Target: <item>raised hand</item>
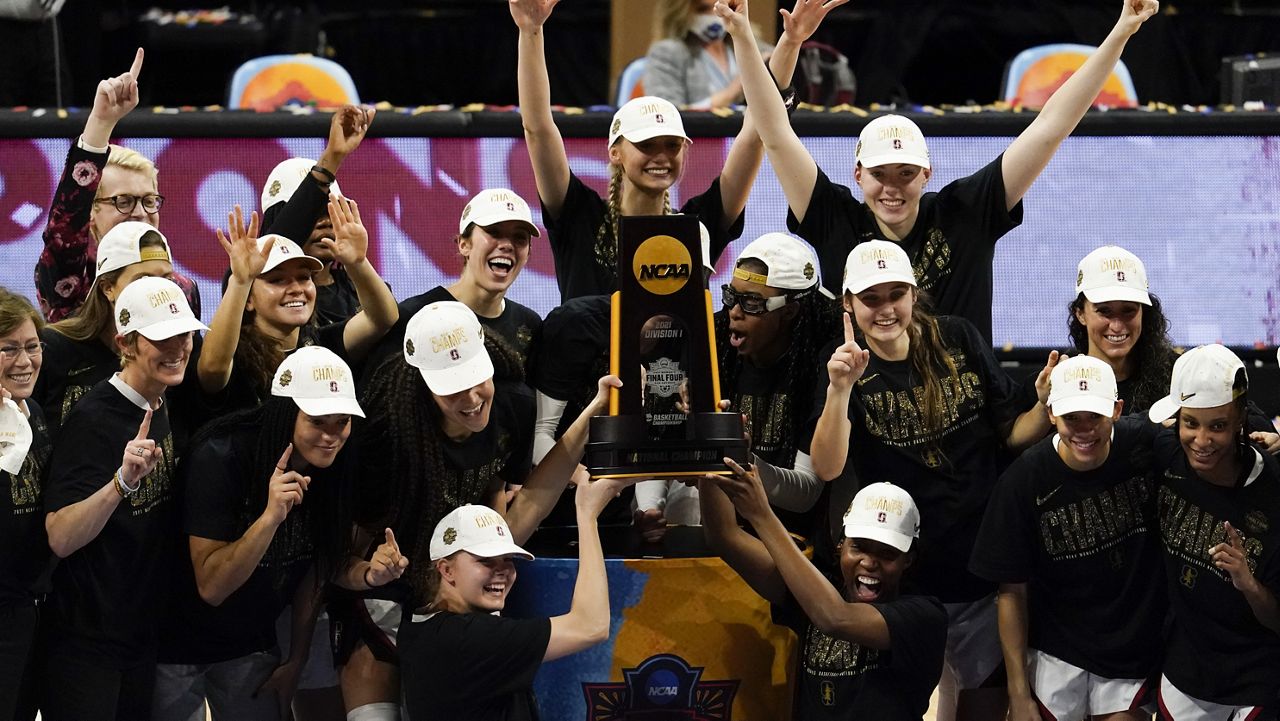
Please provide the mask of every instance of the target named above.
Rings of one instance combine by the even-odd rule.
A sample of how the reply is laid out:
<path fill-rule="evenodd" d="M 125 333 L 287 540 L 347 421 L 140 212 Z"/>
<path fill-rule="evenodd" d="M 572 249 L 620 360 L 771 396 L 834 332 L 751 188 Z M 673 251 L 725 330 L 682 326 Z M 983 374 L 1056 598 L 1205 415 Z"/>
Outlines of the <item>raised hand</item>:
<path fill-rule="evenodd" d="M 816 30 L 829 12 L 837 7 L 846 4 L 850 0 L 797 0 L 794 7 L 790 12 L 784 8 L 778 9 L 783 21 L 784 33 L 801 42 L 808 40 Z"/>
<path fill-rule="evenodd" d="M 596 519 L 608 503 L 619 495 L 623 489 L 635 483 L 636 479 L 626 479 L 608 478 L 579 484 L 575 491 L 575 505 L 579 512 L 586 514 L 592 519 Z"/>
<path fill-rule="evenodd" d="M 1059 352 L 1055 350 L 1049 353 L 1046 364 L 1042 370 L 1037 376 L 1035 382 L 1035 387 L 1039 403 L 1046 406 L 1048 405 L 1051 384 L 1050 381 L 1053 368 L 1057 365 L 1060 360 L 1065 360 L 1065 356 L 1060 356 Z"/>
<path fill-rule="evenodd" d="M 100 121 L 112 126 L 136 107 L 139 101 L 138 79 L 143 65 L 144 53 L 143 48 L 138 48 L 130 70 L 118 76 L 107 78 L 99 82 L 95 93 L 91 116 Z"/>
<path fill-rule="evenodd" d="M 738 511 L 747 520 L 755 522 L 767 516 L 771 511 L 768 500 L 756 466 L 748 463 L 745 467 L 726 456 L 722 461 L 733 473 L 727 476 L 723 475 L 710 476 L 731 500 Z"/>
<path fill-rule="evenodd" d="M 609 405 L 609 400 L 612 389 L 621 388 L 623 384 L 621 380 L 615 375 L 608 375 L 601 377 L 598 381 L 598 392 L 591 402 L 588 407 L 594 416 L 606 413 Z"/>
<path fill-rule="evenodd" d="M 220 228 L 216 230 L 217 239 L 228 256 L 233 278 L 243 283 L 249 283 L 259 275 L 265 266 L 272 246 L 267 244 L 259 250 L 257 241 L 259 230 L 259 219 L 256 211 L 252 212 L 248 225 L 244 225 L 241 207 L 237 204 L 228 215 L 228 232 L 225 236 Z"/>
<path fill-rule="evenodd" d="M 1118 24 L 1130 34 L 1136 33 L 1142 24 L 1159 11 L 1159 0 L 1124 0 L 1122 14 Z"/>
<path fill-rule="evenodd" d="M 328 246 L 334 259 L 345 266 L 353 266 L 366 260 L 369 241 L 368 231 L 362 223 L 357 203 L 353 200 L 331 193 L 328 205 L 328 212 L 332 225 L 334 236 L 332 240 L 323 239 L 316 244 Z"/>
<path fill-rule="evenodd" d="M 862 348 L 857 344 L 850 314 L 843 313 L 844 343 L 837 347 L 827 365 L 830 384 L 841 392 L 850 390 L 855 382 L 862 377 L 869 363 L 870 352 Z"/>
<path fill-rule="evenodd" d="M 714 14 L 725 22 L 728 32 L 736 38 L 749 39 L 752 35 L 748 11 L 748 0 L 718 0 L 713 7 Z"/>
<path fill-rule="evenodd" d="M 559 0 L 509 0 L 509 8 L 512 18 L 521 30 L 535 30 L 541 27 L 551 14 L 554 7 L 558 4 Z"/>
<path fill-rule="evenodd" d="M 163 450 L 157 446 L 156 442 L 148 437 L 153 414 L 149 408 L 145 413 L 135 438 L 127 442 L 123 455 L 121 467 L 121 480 L 128 488 L 136 488 L 141 479 L 147 476 L 163 458 Z"/>
<path fill-rule="evenodd" d="M 288 468 L 293 448 L 292 442 L 286 448 L 276 465 L 269 482 L 267 505 L 263 515 L 274 525 L 278 526 L 283 523 L 289 513 L 294 506 L 302 503 L 304 494 L 311 479 Z"/>
<path fill-rule="evenodd" d="M 1223 522 L 1228 541 L 1209 548 L 1210 556 L 1215 566 L 1227 572 L 1230 576 L 1234 587 L 1243 592 L 1251 592 L 1255 589 L 1257 582 L 1248 565 L 1243 540 L 1239 533 L 1230 522 Z"/>
<path fill-rule="evenodd" d="M 366 571 L 364 581 L 371 587 L 383 586 L 400 577 L 409 566 L 409 559 L 402 555 L 391 528 L 384 528 L 385 542 L 376 549 L 370 560 L 370 565 Z"/>
<path fill-rule="evenodd" d="M 332 116 L 326 151 L 343 158 L 356 150 L 364 138 L 376 114 L 376 108 L 348 104 L 341 107 Z"/>

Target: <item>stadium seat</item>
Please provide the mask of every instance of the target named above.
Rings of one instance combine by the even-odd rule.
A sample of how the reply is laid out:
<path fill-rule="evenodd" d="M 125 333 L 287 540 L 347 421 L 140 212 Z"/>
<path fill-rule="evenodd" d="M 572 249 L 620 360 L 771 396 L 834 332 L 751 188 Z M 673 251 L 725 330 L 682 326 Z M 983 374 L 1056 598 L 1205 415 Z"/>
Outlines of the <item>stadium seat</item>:
<path fill-rule="evenodd" d="M 260 112 L 269 112 L 289 104 L 313 104 L 321 108 L 335 108 L 347 103 L 358 104 L 359 98 L 352 78 L 344 68 L 335 62 L 307 54 L 263 56 L 249 60 L 236 69 L 231 82 L 228 105 L 232 109 L 250 109 Z"/>
<path fill-rule="evenodd" d="M 646 64 L 646 57 L 640 57 L 630 62 L 624 69 L 619 78 L 615 98 L 615 107 L 620 107 L 631 99 L 644 96 L 643 80 Z"/>
<path fill-rule="evenodd" d="M 1056 89 L 1082 65 L 1095 48 L 1087 45 L 1063 43 L 1035 46 L 1020 52 L 1006 68 L 1003 86 L 1003 99 L 1010 103 L 1032 109 L 1040 109 Z M 1119 61 L 1093 103 L 1093 107 L 1134 108 L 1138 105 L 1137 94 L 1130 74 L 1123 61 Z"/>

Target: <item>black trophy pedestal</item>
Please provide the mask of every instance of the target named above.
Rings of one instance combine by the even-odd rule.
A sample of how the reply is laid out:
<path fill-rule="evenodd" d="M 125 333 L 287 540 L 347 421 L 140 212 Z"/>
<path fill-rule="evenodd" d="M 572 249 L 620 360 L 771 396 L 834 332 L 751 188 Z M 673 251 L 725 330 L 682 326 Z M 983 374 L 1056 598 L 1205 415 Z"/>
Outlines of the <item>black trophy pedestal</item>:
<path fill-rule="evenodd" d="M 591 418 L 589 440 L 586 446 L 584 462 L 592 478 L 666 478 L 729 473 L 722 459 L 727 457 L 746 465 L 748 453 L 740 416 L 735 413 L 694 413 L 689 415 L 689 437 L 682 439 L 651 439 L 649 426 L 642 415 L 626 416 L 596 416 Z"/>

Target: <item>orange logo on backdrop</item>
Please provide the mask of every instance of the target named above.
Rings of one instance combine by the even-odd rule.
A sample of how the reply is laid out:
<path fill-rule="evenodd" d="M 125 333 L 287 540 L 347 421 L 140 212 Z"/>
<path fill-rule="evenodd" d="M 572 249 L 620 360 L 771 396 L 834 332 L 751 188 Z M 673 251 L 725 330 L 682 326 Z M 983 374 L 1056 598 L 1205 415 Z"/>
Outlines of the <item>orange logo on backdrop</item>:
<path fill-rule="evenodd" d="M 243 105 L 259 112 L 269 112 L 292 101 L 308 104 L 313 102 L 320 108 L 339 107 L 350 100 L 338 82 L 322 70 L 304 64 L 286 63 L 264 69 L 252 78 L 245 87 Z"/>
<path fill-rule="evenodd" d="M 1031 65 L 1024 74 L 1019 82 L 1016 96 L 1017 102 L 1026 107 L 1035 108 L 1042 107 L 1052 93 L 1059 87 L 1078 69 L 1085 59 L 1085 55 L 1074 53 L 1061 53 L 1042 58 Z M 1108 77 L 1094 104 L 1112 107 L 1137 107 L 1136 99 L 1130 97 L 1119 77 L 1113 72 Z"/>

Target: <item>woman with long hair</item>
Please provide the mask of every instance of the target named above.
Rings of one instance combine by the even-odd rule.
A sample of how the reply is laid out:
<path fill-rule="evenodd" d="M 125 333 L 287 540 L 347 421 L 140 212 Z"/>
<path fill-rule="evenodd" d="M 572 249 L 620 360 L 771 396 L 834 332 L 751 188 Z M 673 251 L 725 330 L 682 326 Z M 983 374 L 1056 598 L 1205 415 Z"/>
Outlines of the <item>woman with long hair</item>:
<path fill-rule="evenodd" d="M 543 26 L 558 0 L 512 0 L 508 6 L 519 30 L 518 70 L 519 104 L 542 209 L 542 218 L 555 263 L 555 274 L 563 302 L 584 295 L 608 294 L 616 289 L 619 218 L 634 215 L 664 215 L 672 212 L 671 192 L 685 170 L 690 143 L 678 109 L 668 100 L 649 96 L 630 100 L 615 114 L 608 139 L 609 188 L 604 198 L 588 187 L 571 170 L 564 142 L 551 113 L 551 93 L 545 61 Z M 726 246 L 741 234 L 746 200 L 763 156 L 749 113 L 725 160 L 719 176 L 704 193 L 687 198 L 678 212 L 695 215 L 710 230 L 712 266 Z M 785 31 L 770 62 L 780 87 L 788 87 L 802 43 L 812 34 L 829 11 L 844 0 L 826 3 L 798 2 L 794 11 L 783 15 Z"/>
<path fill-rule="evenodd" d="M 520 360 L 511 350 L 484 330 L 473 312 L 460 302 L 444 301 L 426 306 L 408 322 L 402 353 L 387 360 L 371 376 L 363 400 L 370 417 L 362 450 L 364 482 L 361 488 L 361 524 L 368 529 L 392 528 L 408 559 L 429 559 L 430 530 L 450 509 L 468 503 L 489 505 L 506 519 L 517 544 L 528 538 L 560 497 L 583 452 L 590 417 L 601 412 L 607 402 L 609 388 L 621 385 L 614 376 L 601 378 L 596 397 L 536 467 L 531 470 L 534 398 L 519 385 L 494 382 Z M 344 649 L 343 691 L 353 718 L 391 719 L 399 693 L 395 634 L 399 624 L 398 603 L 414 609 L 432 600 L 428 564 L 412 564 L 402 581 L 383 592 L 356 599 L 354 615 L 361 620 L 344 634 L 355 647 Z M 523 486 L 512 498 L 507 492 L 509 486 Z"/>
<path fill-rule="evenodd" d="M 45 372 L 39 375 L 33 394 L 44 410 L 51 434 L 56 438 L 63 421 L 77 402 L 95 385 L 119 370 L 119 353 L 115 343 L 116 327 L 113 311 L 113 304 L 124 288 L 138 278 L 153 277 L 174 280 L 173 259 L 165 236 L 147 222 L 127 221 L 115 225 L 105 233 L 97 247 L 96 273 L 77 312 L 44 328 L 40 336 L 46 347 L 43 359 Z"/>
<path fill-rule="evenodd" d="M 34 719 L 36 709 L 37 643 L 43 601 L 48 592 L 52 558 L 43 522 L 43 494 L 52 445 L 40 406 L 30 397 L 41 371 L 44 345 L 38 334 L 45 320 L 26 298 L 0 287 L 0 413 L 0 617 L 4 618 L 7 631 L 0 645 L 0 719 Z"/>
<path fill-rule="evenodd" d="M 331 350 L 350 363 L 360 362 L 399 317 L 394 298 L 367 258 L 368 236 L 355 201 L 334 195 L 328 204 L 334 230 L 333 251 L 357 287 L 364 309 L 346 322 L 318 328 L 315 323 L 316 288 L 313 278 L 322 266 L 320 261 L 303 253 L 299 245 L 283 236 L 268 234 L 259 238 L 257 212 L 246 225 L 238 205 L 230 215 L 228 236 L 217 230 L 218 238 L 230 260 L 231 272 L 225 292 L 212 321 L 197 363 L 200 386 L 205 394 L 214 397 L 221 413 L 253 406 L 268 397 L 272 374 L 287 355 L 303 345 L 318 344 Z"/>
<path fill-rule="evenodd" d="M 208 703 L 214 719 L 287 719 L 290 699 L 308 655 L 315 606 L 324 583 L 333 582 L 363 590 L 400 576 L 402 565 L 373 567 L 353 557 L 353 497 L 358 465 L 354 453 L 344 451 L 356 419 L 365 415 L 356 400 L 353 372 L 335 353 L 320 347 L 305 347 L 288 356 L 274 375 L 270 398 L 262 404 L 213 421 L 200 432 L 179 471 L 190 560 L 171 609 L 161 649 L 153 718 L 185 721 Z M 288 658 L 282 658 L 275 620 L 290 603 L 302 628 L 294 628 Z M 395 542 L 391 536 L 373 559 L 385 559 Z"/>
<path fill-rule="evenodd" d="M 123 289 L 115 301 L 116 344 L 121 356 L 121 371 L 94 387 L 72 410 L 55 445 L 45 495 L 45 524 L 51 549 L 62 560 L 55 571 L 48 615 L 42 715 L 50 721 L 111 721 L 149 717 L 155 676 L 159 616 L 179 557 L 175 543 L 179 524 L 174 471 L 179 452 L 170 429 L 166 391 L 182 382 L 193 347 L 193 332 L 206 329 L 193 315 L 179 286 L 165 278 L 140 278 Z"/>
<path fill-rule="evenodd" d="M 1048 375 L 1058 358 L 1055 350 L 1036 381 L 1038 402 L 1021 414 L 1012 383 L 996 361 L 991 348 L 971 322 L 954 316 L 936 316 L 928 308 L 905 250 L 891 241 L 869 241 L 850 251 L 844 275 L 844 338 L 827 363 L 829 383 L 823 394 L 810 449 L 814 470 L 822 480 L 837 481 L 832 490 L 832 507 L 840 507 L 855 483 L 841 475 L 850 468 L 861 485 L 886 480 L 902 485 L 919 506 L 926 533 L 921 536 L 923 556 L 915 574 L 917 588 L 945 603 L 951 619 L 947 663 L 960 686 L 958 714 L 990 715 L 1003 705 L 1003 688 L 986 688 L 1002 659 L 997 633 L 993 584 L 967 572 L 969 558 L 996 477 L 1001 447 L 1017 453 L 1046 435 L 1050 428 L 1047 411 Z"/>
<path fill-rule="evenodd" d="M 99 82 L 83 133 L 69 149 L 64 171 L 54 194 L 44 235 L 44 248 L 35 267 L 35 284 L 38 303 L 50 323 L 72 316 L 92 295 L 98 244 L 114 226 L 128 221 L 141 222 L 158 229 L 164 198 L 158 191 L 158 171 L 153 162 L 134 150 L 109 143 L 116 123 L 134 109 L 139 101 L 138 81 L 145 53 L 139 47 L 129 72 Z M 199 291 L 193 280 L 173 272 L 173 280 L 183 289 L 197 318 L 200 314 Z"/>

